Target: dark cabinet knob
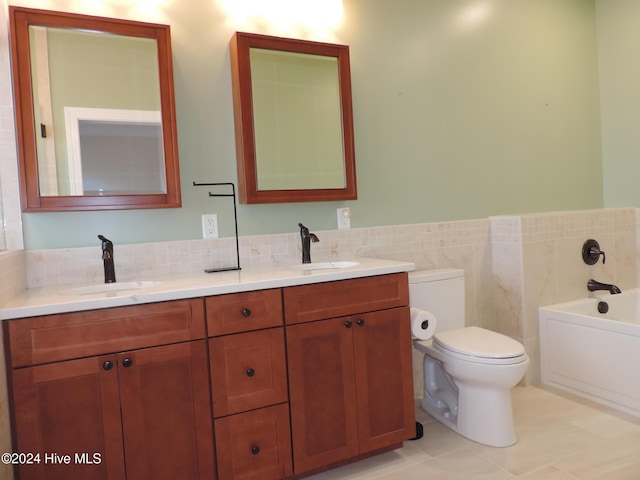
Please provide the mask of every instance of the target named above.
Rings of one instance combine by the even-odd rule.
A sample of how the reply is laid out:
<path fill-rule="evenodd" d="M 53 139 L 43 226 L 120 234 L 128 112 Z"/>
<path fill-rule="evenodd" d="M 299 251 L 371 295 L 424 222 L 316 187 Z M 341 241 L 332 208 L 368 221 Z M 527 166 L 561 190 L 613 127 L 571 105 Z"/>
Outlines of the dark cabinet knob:
<path fill-rule="evenodd" d="M 127 357 L 122 361 L 122 365 L 126 368 L 132 367 L 133 361 L 132 359 Z"/>
<path fill-rule="evenodd" d="M 346 328 L 351 328 L 352 326 L 352 322 L 350 321 L 346 321 L 344 324 Z"/>
<path fill-rule="evenodd" d="M 244 317 L 250 317 L 252 313 L 250 309 L 248 308 L 243 308 L 241 312 Z"/>
<path fill-rule="evenodd" d="M 251 453 L 254 455 L 258 455 L 260 452 L 260 448 L 259 446 L 254 444 L 254 445 L 251 446 Z"/>
<path fill-rule="evenodd" d="M 111 361 L 105 361 L 103 364 L 103 369 L 107 371 L 112 369 L 113 367 L 113 362 Z"/>
<path fill-rule="evenodd" d="M 364 326 L 365 322 L 365 320 L 361 318 L 359 319 L 358 319 L 356 323 L 357 323 L 358 326 Z"/>
<path fill-rule="evenodd" d="M 253 377 L 255 374 L 256 373 L 254 369 L 252 368 L 248 368 L 250 369 L 247 369 L 246 373 L 248 377 Z"/>

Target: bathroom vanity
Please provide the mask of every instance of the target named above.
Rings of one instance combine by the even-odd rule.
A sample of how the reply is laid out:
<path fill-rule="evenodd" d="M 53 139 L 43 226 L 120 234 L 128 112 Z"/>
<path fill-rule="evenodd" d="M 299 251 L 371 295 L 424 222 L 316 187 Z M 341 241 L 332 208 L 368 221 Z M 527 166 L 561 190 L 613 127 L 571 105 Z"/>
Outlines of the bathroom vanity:
<path fill-rule="evenodd" d="M 55 478 L 252 479 L 263 480 L 299 477 L 397 447 L 415 435 L 407 272 L 413 264 L 373 260 L 342 269 L 239 272 L 166 281 L 141 290 L 66 296 L 55 302 L 51 291 L 29 292 L 2 309 L 15 453 L 33 455 L 31 464 L 17 466 L 20 478 Z"/>

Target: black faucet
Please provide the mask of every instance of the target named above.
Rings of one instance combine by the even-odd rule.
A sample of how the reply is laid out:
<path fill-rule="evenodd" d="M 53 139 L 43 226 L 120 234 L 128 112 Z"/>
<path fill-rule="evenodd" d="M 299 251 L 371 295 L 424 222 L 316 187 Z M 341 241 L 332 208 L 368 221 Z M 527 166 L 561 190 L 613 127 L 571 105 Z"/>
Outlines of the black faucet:
<path fill-rule="evenodd" d="M 309 232 L 309 229 L 299 222 L 298 225 L 300 228 L 300 234 L 302 242 L 302 263 L 311 263 L 310 252 L 311 246 L 311 242 L 319 242 L 319 238 L 314 234 Z"/>
<path fill-rule="evenodd" d="M 113 243 L 102 235 L 98 235 L 98 237 L 102 242 L 102 256 L 104 267 L 104 273 L 105 283 L 112 283 L 116 282 L 115 269 L 114 263 L 113 248 L 114 248 Z"/>
<path fill-rule="evenodd" d="M 596 281 L 593 278 L 588 281 L 587 287 L 590 292 L 601 290 L 605 290 L 610 292 L 612 294 L 620 294 L 621 290 L 616 286 L 612 284 L 607 284 Z"/>

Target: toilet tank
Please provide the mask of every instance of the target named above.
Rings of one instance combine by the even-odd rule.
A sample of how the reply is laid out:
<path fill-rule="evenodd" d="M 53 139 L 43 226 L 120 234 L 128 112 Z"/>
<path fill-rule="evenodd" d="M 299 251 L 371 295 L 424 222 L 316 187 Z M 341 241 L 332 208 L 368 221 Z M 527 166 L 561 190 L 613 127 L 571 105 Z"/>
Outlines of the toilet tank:
<path fill-rule="evenodd" d="M 440 332 L 465 327 L 465 300 L 464 269 L 435 269 L 410 272 L 409 277 L 409 284 L 410 306 L 428 311 L 434 314 L 437 320 L 436 331 Z"/>

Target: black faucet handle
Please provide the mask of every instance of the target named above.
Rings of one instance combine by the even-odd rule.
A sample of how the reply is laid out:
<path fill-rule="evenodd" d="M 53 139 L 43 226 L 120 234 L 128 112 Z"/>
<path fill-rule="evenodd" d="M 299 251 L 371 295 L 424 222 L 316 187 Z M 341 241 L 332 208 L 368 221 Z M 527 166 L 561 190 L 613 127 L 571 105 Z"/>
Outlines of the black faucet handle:
<path fill-rule="evenodd" d="M 583 244 L 582 255 L 583 261 L 588 265 L 593 265 L 597 263 L 600 256 L 602 256 L 604 265 L 606 263 L 606 259 L 605 252 L 601 250 L 598 242 L 593 239 L 589 239 Z"/>
<path fill-rule="evenodd" d="M 591 254 L 594 255 L 602 255 L 603 263 L 604 265 L 606 262 L 606 258 L 605 253 L 606 252 L 597 250 L 597 251 L 592 250 Z"/>

